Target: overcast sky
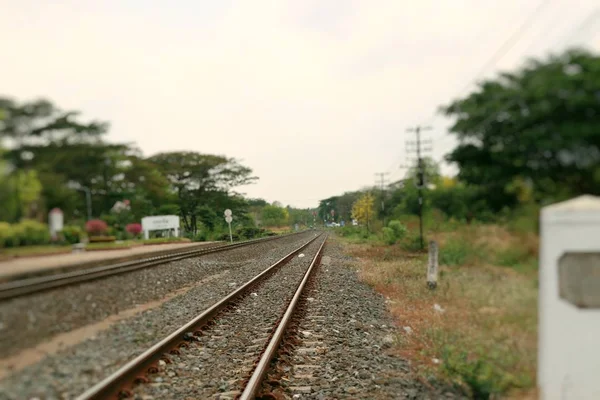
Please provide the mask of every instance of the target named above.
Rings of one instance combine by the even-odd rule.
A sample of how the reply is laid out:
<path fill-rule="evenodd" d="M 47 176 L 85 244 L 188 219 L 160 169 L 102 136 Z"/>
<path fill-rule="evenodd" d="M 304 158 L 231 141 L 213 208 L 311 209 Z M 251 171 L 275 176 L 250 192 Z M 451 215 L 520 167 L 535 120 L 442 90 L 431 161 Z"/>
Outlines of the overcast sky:
<path fill-rule="evenodd" d="M 136 143 L 147 156 L 164 151 L 186 150 L 226 155 L 240 159 L 260 177 L 259 183 L 239 189 L 248 195 L 302 207 L 316 206 L 319 199 L 374 183 L 376 172 L 392 172 L 387 178 L 398 179 L 404 175 L 399 166 L 407 163 L 404 142 L 413 137 L 404 131 L 411 125 L 430 122 L 434 129 L 425 135 L 434 141 L 432 156 L 438 160 L 455 144 L 447 132 L 448 121 L 434 114 L 438 106 L 461 94 L 477 72 L 543 1 L 539 0 L 360 0 L 347 1 L 179 0 L 80 0 L 64 1 L 0 0 L 0 94 L 24 100 L 45 96 L 62 108 L 82 110 L 85 117 L 111 121 L 108 141 Z M 513 47 L 488 73 L 519 66 L 526 58 L 578 44 L 600 51 L 598 0 L 553 0 L 544 5 Z"/>

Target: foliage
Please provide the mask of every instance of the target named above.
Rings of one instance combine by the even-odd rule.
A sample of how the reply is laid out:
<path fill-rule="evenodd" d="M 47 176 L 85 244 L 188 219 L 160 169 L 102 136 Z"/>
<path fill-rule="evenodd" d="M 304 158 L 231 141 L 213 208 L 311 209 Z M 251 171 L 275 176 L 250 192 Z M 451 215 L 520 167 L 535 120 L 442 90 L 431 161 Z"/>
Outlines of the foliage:
<path fill-rule="evenodd" d="M 254 182 L 257 178 L 253 177 L 251 169 L 240 164 L 236 160 L 220 156 L 210 155 L 191 152 L 172 152 L 168 153 L 160 153 L 148 159 L 156 167 L 161 170 L 168 180 L 172 189 L 176 193 L 179 209 L 179 213 L 183 221 L 186 231 L 196 234 L 198 227 L 198 218 L 201 205 L 208 205 L 214 210 L 219 208 L 214 206 L 217 201 L 222 199 L 227 201 L 220 202 L 221 206 L 227 207 L 230 202 L 240 201 L 234 197 L 228 198 L 227 193 L 234 187 Z"/>
<path fill-rule="evenodd" d="M 0 221 L 0 248 L 5 247 L 13 247 L 18 246 L 18 242 L 15 243 L 15 237 L 12 231 L 12 227 L 9 223 Z"/>
<path fill-rule="evenodd" d="M 463 238 L 451 238 L 439 249 L 439 261 L 441 265 L 454 266 L 465 264 L 470 255 L 473 251 L 473 246 L 470 244 Z"/>
<path fill-rule="evenodd" d="M 460 351 L 453 346 L 449 345 L 443 349 L 442 358 L 442 368 L 446 374 L 459 377 L 469 388 L 474 399 L 490 399 L 491 396 L 504 393 L 507 389 L 511 388 L 528 386 L 529 384 L 525 378 L 518 379 L 504 370 L 488 355 L 480 354 L 476 357 L 469 357 L 469 355 L 465 350 Z"/>
<path fill-rule="evenodd" d="M 370 221 L 374 219 L 375 215 L 374 206 L 374 198 L 371 194 L 367 192 L 362 195 L 352 206 L 352 217 L 360 223 L 366 225 L 368 231 Z"/>
<path fill-rule="evenodd" d="M 285 208 L 274 205 L 267 205 L 263 207 L 262 212 L 261 220 L 263 226 L 269 226 L 278 227 L 287 225 L 289 216 L 288 212 Z"/>
<path fill-rule="evenodd" d="M 383 227 L 382 230 L 383 239 L 386 244 L 391 245 L 395 244 L 397 240 L 395 233 L 393 229 L 388 227 Z"/>
<path fill-rule="evenodd" d="M 14 236 L 13 243 L 17 243 L 21 246 L 46 244 L 50 243 L 50 233 L 47 225 L 33 220 L 22 220 L 21 222 L 12 226 L 12 233 Z"/>
<path fill-rule="evenodd" d="M 394 236 L 397 240 L 399 240 L 403 239 L 406 235 L 408 231 L 407 227 L 399 221 L 397 220 L 393 220 L 388 223 L 388 227 L 392 229 Z"/>
<path fill-rule="evenodd" d="M 114 236 L 108 236 L 102 235 L 104 236 L 89 236 L 89 242 L 92 243 L 112 242 L 114 242 L 116 241 L 116 237 Z"/>
<path fill-rule="evenodd" d="M 87 222 L 85 228 L 86 232 L 90 235 L 101 235 L 107 232 L 108 231 L 108 227 L 107 223 L 102 220 L 96 219 L 95 220 L 91 220 Z"/>
<path fill-rule="evenodd" d="M 444 107 L 445 114 L 457 119 L 450 130 L 458 136 L 460 144 L 448 157 L 448 161 L 456 163 L 460 169 L 459 180 L 478 187 L 482 198 L 493 210 L 498 211 L 505 207 L 512 208 L 521 203 L 532 200 L 543 203 L 583 194 L 600 194 L 600 143 L 597 94 L 600 90 L 600 57 L 580 50 L 572 50 L 560 55 L 553 55 L 544 60 L 533 60 L 520 70 L 513 73 L 503 73 L 498 78 L 480 83 L 477 91 Z"/>
<path fill-rule="evenodd" d="M 62 234 L 64 239 L 67 243 L 74 244 L 80 243 L 83 235 L 83 231 L 82 230 L 79 226 L 68 225 L 63 227 Z"/>
<path fill-rule="evenodd" d="M 139 235 L 142 231 L 142 227 L 141 224 L 137 223 L 130 223 L 132 224 L 127 224 L 125 228 L 128 233 L 134 236 L 134 237 Z"/>

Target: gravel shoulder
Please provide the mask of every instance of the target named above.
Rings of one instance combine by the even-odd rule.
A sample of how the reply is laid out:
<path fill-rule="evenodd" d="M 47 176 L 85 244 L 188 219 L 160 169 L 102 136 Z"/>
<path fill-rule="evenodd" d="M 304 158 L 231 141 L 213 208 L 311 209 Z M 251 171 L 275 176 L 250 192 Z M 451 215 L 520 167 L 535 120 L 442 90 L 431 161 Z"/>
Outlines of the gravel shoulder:
<path fill-rule="evenodd" d="M 335 242 L 330 240 L 325 248 L 324 256 L 303 302 L 302 310 L 294 322 L 295 329 L 291 331 L 280 349 L 279 360 L 273 366 L 263 388 L 263 392 L 271 392 L 283 399 L 456 399 L 464 397 L 439 384 L 422 384 L 411 372 L 411 367 L 408 362 L 394 355 L 390 350 L 398 331 L 386 309 L 384 298 L 358 279 L 354 263 Z"/>
<path fill-rule="evenodd" d="M 39 298 L 52 293 L 39 294 L 36 302 L 30 297 L 12 300 L 28 301 L 33 303 L 19 305 L 21 312 L 28 307 L 34 307 L 40 318 L 26 320 L 28 332 L 35 332 L 41 328 L 35 322 L 44 321 L 46 328 L 51 329 L 53 321 L 60 321 L 61 331 L 72 329 L 64 319 L 69 319 L 74 311 L 84 319 L 89 312 L 100 309 L 92 320 L 96 320 L 140 302 L 140 297 L 149 301 L 159 298 L 180 287 L 216 273 L 225 274 L 225 278 L 210 281 L 166 302 L 159 307 L 142 313 L 116 324 L 79 344 L 48 356 L 38 363 L 8 377 L 0 382 L 0 398 L 15 399 L 38 397 L 48 399 L 66 399 L 74 397 L 159 340 L 270 265 L 313 237 L 313 232 L 277 241 L 253 246 L 251 252 L 248 247 L 177 262 L 122 276 L 113 277 L 99 282 L 80 285 L 89 287 L 84 289 L 80 287 L 67 288 L 59 293 L 60 297 Z M 17 310 L 2 304 L 3 319 L 9 311 L 15 320 L 18 316 Z M 9 339 L 1 338 L 4 348 L 9 348 L 9 342 L 18 344 L 23 339 L 13 336 Z M 62 299 L 66 304 L 66 311 L 54 303 Z M 45 312 L 53 312 L 52 318 L 42 318 Z M 85 301 L 91 290 L 95 293 Z"/>

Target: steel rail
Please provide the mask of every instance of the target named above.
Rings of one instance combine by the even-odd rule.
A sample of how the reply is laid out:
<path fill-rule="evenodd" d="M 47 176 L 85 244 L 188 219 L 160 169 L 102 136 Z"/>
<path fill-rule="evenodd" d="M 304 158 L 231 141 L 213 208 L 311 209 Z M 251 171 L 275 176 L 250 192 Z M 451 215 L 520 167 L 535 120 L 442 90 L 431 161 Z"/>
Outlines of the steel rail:
<path fill-rule="evenodd" d="M 149 257 L 139 260 L 130 261 L 67 272 L 57 274 L 12 281 L 6 283 L 0 284 L 0 300 L 10 299 L 59 287 L 125 273 L 148 267 L 162 264 L 187 258 L 225 251 L 253 244 L 278 239 L 289 235 L 284 235 L 250 240 L 229 245 L 206 247 L 194 250 L 176 250 L 172 253 Z"/>
<path fill-rule="evenodd" d="M 190 332 L 196 333 L 197 329 L 209 323 L 216 315 L 233 301 L 242 295 L 255 284 L 273 272 L 322 235 L 319 234 L 285 256 L 237 289 L 226 296 L 178 329 L 148 349 L 76 398 L 78 400 L 118 399 L 132 382 L 162 358 L 165 353 L 186 343 L 186 338 Z"/>
<path fill-rule="evenodd" d="M 311 263 L 297 289 L 275 331 L 270 340 L 246 386 L 239 398 L 241 400 L 247 400 L 254 399 L 269 368 L 270 363 L 274 356 L 283 338 L 285 332 L 290 322 L 303 291 L 313 271 L 318 264 L 326 240 L 324 240 Z"/>

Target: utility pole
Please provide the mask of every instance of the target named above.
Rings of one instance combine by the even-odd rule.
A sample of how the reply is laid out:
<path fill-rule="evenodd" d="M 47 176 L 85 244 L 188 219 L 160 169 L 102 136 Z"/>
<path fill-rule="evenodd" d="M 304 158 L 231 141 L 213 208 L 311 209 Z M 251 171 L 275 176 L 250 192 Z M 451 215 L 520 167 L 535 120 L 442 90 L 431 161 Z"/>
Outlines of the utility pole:
<path fill-rule="evenodd" d="M 385 180 L 385 176 L 390 174 L 388 173 L 390 172 L 380 172 L 382 173 L 377 173 L 374 175 L 379 176 L 379 182 L 381 193 L 381 209 L 383 217 L 383 223 L 384 227 L 386 225 L 385 216 L 384 212 L 385 212 L 384 200 L 385 200 L 384 194 L 385 192 L 385 186 L 387 183 Z"/>
<path fill-rule="evenodd" d="M 419 213 L 420 231 L 420 246 L 422 250 L 424 248 L 423 229 L 423 206 L 424 202 L 423 193 L 423 188 L 426 184 L 425 179 L 424 163 L 422 157 L 422 151 L 431 150 L 430 148 L 426 149 L 421 148 L 423 144 L 431 144 L 430 140 L 424 142 L 421 138 L 421 131 L 431 130 L 431 127 L 427 127 L 415 126 L 417 127 L 407 129 L 407 132 L 415 132 L 416 136 L 416 142 L 407 141 L 407 150 L 409 145 L 414 144 L 417 157 L 417 168 L 416 185 L 418 190 L 419 206 L 418 215 Z"/>

